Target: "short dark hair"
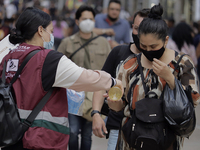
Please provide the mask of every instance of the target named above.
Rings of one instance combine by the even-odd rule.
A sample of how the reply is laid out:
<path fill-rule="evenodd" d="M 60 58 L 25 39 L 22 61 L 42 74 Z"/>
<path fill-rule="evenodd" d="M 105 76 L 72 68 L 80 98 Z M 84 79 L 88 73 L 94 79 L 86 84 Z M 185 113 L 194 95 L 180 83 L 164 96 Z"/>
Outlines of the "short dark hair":
<path fill-rule="evenodd" d="M 94 10 L 91 6 L 87 5 L 81 5 L 76 12 L 75 16 L 78 21 L 82 14 L 82 12 L 87 11 L 93 12 L 92 13 L 95 18 L 95 14 L 96 15 Z"/>
<path fill-rule="evenodd" d="M 118 4 L 121 5 L 121 1 L 117 0 L 110 0 L 108 6 L 109 7 L 112 2 L 113 4 L 113 2 Z"/>
<path fill-rule="evenodd" d="M 9 41 L 13 44 L 16 44 L 24 42 L 27 40 L 31 40 L 35 34 L 38 30 L 38 27 L 41 26 L 44 28 L 45 28 L 50 24 L 51 20 L 51 19 L 50 15 L 49 15 L 43 11 L 37 8 L 31 7 L 27 7 L 22 13 L 17 20 L 16 24 L 16 28 L 12 29 L 9 37 Z"/>
<path fill-rule="evenodd" d="M 141 17 L 146 18 L 148 15 L 150 11 L 150 9 L 149 8 L 145 8 L 143 9 L 138 11 L 134 14 L 133 19 L 133 24 L 134 22 L 134 21 L 137 15 L 139 15 Z"/>
<path fill-rule="evenodd" d="M 158 39 L 162 39 L 162 41 L 165 41 L 166 37 L 168 34 L 168 28 L 166 23 L 162 18 L 163 11 L 163 7 L 159 4 L 158 5 L 154 5 L 151 9 L 149 14 L 147 18 L 144 18 L 139 27 L 138 32 L 138 34 L 139 38 L 141 34 L 147 34 L 151 33 L 156 35 Z"/>

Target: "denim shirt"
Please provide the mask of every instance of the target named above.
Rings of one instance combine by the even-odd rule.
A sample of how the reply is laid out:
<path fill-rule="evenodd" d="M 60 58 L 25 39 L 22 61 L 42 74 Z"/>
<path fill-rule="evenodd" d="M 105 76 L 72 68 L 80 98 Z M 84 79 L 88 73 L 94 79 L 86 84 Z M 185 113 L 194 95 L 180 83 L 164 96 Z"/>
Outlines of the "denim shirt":
<path fill-rule="evenodd" d="M 97 28 L 101 28 L 105 29 L 108 28 L 112 28 L 114 30 L 115 34 L 115 38 L 114 40 L 120 44 L 126 43 L 130 43 L 130 30 L 131 28 L 127 20 L 119 18 L 114 24 L 110 25 L 109 24 L 107 21 L 107 14 L 98 14 L 97 16 L 96 14 L 95 21 L 95 27 Z M 109 37 L 107 36 L 106 36 L 104 37 Z"/>

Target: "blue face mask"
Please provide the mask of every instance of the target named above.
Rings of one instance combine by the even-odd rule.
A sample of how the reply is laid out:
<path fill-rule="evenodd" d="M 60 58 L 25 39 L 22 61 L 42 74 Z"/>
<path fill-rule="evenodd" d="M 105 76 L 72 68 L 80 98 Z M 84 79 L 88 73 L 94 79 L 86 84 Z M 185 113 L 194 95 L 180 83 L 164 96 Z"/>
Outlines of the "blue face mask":
<path fill-rule="evenodd" d="M 54 44 L 54 38 L 53 34 L 51 34 L 45 30 L 46 32 L 50 34 L 50 41 L 49 42 L 45 42 L 43 38 L 42 36 L 42 38 L 44 42 L 43 43 L 43 47 L 46 49 L 52 49 Z"/>

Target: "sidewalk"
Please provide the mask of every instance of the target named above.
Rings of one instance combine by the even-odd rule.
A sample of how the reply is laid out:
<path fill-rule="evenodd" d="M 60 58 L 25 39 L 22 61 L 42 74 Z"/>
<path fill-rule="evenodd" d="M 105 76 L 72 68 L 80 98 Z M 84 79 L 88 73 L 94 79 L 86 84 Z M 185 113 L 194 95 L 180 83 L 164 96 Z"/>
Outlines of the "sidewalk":
<path fill-rule="evenodd" d="M 92 140 L 92 145 L 91 150 L 107 150 L 107 145 L 108 139 L 104 138 L 102 138 L 96 137 L 93 133 Z"/>

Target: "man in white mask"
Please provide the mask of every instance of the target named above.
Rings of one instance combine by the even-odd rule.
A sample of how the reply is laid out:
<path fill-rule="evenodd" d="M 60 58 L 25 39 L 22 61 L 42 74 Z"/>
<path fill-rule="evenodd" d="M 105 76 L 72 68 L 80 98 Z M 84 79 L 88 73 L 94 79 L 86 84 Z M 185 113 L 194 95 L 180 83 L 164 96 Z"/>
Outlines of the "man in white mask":
<path fill-rule="evenodd" d="M 58 48 L 58 51 L 63 53 L 74 62 L 78 65 L 85 68 L 94 70 L 98 69 L 102 69 L 104 63 L 107 57 L 111 50 L 110 46 L 108 42 L 104 37 L 100 36 L 94 39 L 97 35 L 93 31 L 95 24 L 95 18 L 94 20 L 95 14 L 93 8 L 87 5 L 83 5 L 79 7 L 76 13 L 76 23 L 79 27 L 80 31 L 75 34 L 62 40 L 61 44 Z M 73 104 L 71 107 L 74 110 L 69 110 L 69 123 L 71 131 L 70 132 L 69 146 L 69 150 L 90 150 L 92 142 L 91 143 L 92 129 L 92 122 L 87 120 L 82 115 L 83 104 L 88 100 L 92 100 L 92 95 L 85 92 L 85 100 L 81 105 L 77 97 L 77 103 L 68 98 L 68 103 L 69 107 Z M 79 132 L 81 135 L 81 144 L 79 147 L 79 141 L 78 136 Z M 80 49 L 85 43 L 88 43 L 84 47 Z M 80 50 L 74 54 L 73 54 L 78 48 Z M 88 111 L 93 107 L 91 102 L 91 107 Z M 74 97 L 76 96 L 78 95 L 74 95 Z"/>

